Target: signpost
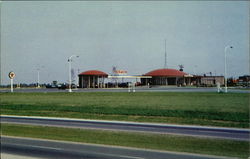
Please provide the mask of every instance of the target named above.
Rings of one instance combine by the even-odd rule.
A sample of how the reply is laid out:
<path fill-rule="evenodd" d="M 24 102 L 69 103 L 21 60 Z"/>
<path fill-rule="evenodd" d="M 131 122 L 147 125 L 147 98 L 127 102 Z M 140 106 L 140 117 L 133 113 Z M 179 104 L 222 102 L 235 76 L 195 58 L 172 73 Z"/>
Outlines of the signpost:
<path fill-rule="evenodd" d="M 219 82 L 216 83 L 217 87 L 217 92 L 220 93 L 221 93 L 221 89 L 220 84 Z"/>
<path fill-rule="evenodd" d="M 8 75 L 11 81 L 11 92 L 13 92 L 13 80 L 15 76 L 15 74 L 12 70 L 11 73 L 10 71 Z"/>

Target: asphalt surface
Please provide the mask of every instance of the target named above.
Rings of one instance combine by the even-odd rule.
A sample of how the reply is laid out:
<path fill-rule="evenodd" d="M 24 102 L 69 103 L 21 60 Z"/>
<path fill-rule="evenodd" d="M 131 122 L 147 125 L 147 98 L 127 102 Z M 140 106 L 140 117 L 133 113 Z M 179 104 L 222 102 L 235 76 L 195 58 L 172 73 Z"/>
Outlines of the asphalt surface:
<path fill-rule="evenodd" d="M 186 136 L 192 136 L 208 138 L 217 138 L 234 140 L 245 141 L 249 141 L 250 131 L 249 129 L 224 128 L 216 127 L 192 126 L 175 125 L 163 124 L 159 124 L 128 122 L 106 121 L 75 119 L 64 118 L 34 117 L 10 116 L 1 115 L 1 123 L 29 124 L 34 125 L 47 126 L 66 127 L 73 128 L 92 129 L 96 129 L 121 131 L 142 132 L 152 133 L 171 134 Z"/>
<path fill-rule="evenodd" d="M 40 158 L 55 159 L 59 159 L 57 158 L 64 159 L 219 159 L 223 157 L 208 156 L 194 154 L 182 153 L 178 153 L 161 151 L 157 151 L 138 149 L 100 145 L 88 144 L 82 144 L 70 142 L 61 142 L 57 141 L 36 139 L 26 138 L 22 138 L 2 136 L 1 139 L 1 153 L 8 154 L 13 154 L 19 156 L 23 156 Z"/>
<path fill-rule="evenodd" d="M 199 88 L 193 87 L 180 87 L 164 86 L 160 86 L 158 87 L 154 87 L 150 88 L 146 87 L 136 87 L 135 92 L 217 92 L 217 88 L 213 87 L 197 87 Z M 99 88 L 93 89 L 84 89 L 80 88 L 78 89 L 73 89 L 73 92 L 128 92 L 128 89 L 126 88 L 103 88 L 97 89 Z M 14 92 L 56 92 L 68 92 L 68 90 L 64 90 L 55 88 L 47 88 L 49 89 L 43 88 L 16 88 L 15 87 Z M 228 91 L 230 93 L 250 93 L 250 90 L 248 89 L 229 88 Z M 0 92 L 10 92 L 10 89 L 0 89 Z"/>

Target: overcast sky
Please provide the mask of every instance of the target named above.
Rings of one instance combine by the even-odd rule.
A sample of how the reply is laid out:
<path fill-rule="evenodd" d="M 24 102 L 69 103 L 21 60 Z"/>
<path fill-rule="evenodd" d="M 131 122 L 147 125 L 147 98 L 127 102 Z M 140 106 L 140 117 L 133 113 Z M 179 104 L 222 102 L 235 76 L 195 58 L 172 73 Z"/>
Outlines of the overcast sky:
<path fill-rule="evenodd" d="M 12 1 L 6 2 L 1 2 L 1 80 L 3 84 L 9 84 L 8 74 L 11 70 L 16 73 L 15 83 L 32 83 L 37 81 L 37 69 L 40 68 L 40 79 L 41 83 L 49 83 L 55 80 L 62 82 L 67 82 L 68 78 L 68 65 L 67 58 L 74 54 L 79 55 L 79 58 L 73 58 L 72 66 L 78 71 L 81 72 L 88 70 L 97 69 L 111 74 L 112 66 L 116 66 L 120 69 L 127 70 L 129 75 L 144 74 L 152 70 L 164 67 L 165 38 L 166 40 L 167 60 L 168 68 L 178 69 L 178 65 L 183 63 L 185 72 L 192 74 L 202 74 L 207 72 L 211 72 L 215 75 L 220 75 L 224 74 L 224 49 L 226 45 L 231 45 L 235 48 L 227 50 L 228 72 L 229 76 L 237 76 L 249 74 L 249 1 L 207 1 L 203 2 L 195 1 L 161 1 L 157 2 L 149 1 L 126 2 L 120 1 L 110 1 L 106 2 L 98 1 L 66 2 L 68 1 L 40 2 L 31 1 L 25 2 Z"/>

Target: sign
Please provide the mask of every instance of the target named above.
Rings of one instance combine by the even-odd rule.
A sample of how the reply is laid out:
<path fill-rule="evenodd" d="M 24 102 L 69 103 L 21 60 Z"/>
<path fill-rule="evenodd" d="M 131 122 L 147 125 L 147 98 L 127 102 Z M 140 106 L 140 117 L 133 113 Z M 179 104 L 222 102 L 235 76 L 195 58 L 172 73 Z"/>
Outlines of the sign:
<path fill-rule="evenodd" d="M 15 74 L 12 70 L 11 73 L 10 71 L 8 75 L 10 79 L 13 79 L 15 76 Z"/>
<path fill-rule="evenodd" d="M 8 76 L 9 76 L 11 84 L 11 92 L 13 92 L 13 78 L 15 77 L 15 73 L 12 71 L 10 72 L 9 72 Z"/>
<path fill-rule="evenodd" d="M 126 75 L 127 73 L 127 71 L 123 70 L 115 70 L 114 73 L 120 75 Z"/>

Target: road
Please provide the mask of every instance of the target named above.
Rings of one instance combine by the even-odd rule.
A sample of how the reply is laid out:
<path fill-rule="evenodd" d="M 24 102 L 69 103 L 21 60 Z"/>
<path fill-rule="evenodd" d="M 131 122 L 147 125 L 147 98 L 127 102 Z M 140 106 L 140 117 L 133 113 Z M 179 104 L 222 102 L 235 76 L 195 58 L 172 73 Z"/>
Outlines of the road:
<path fill-rule="evenodd" d="M 36 117 L 14 116 L 9 116 L 1 115 L 1 123 L 29 124 L 35 125 L 46 126 L 67 127 L 71 128 L 94 129 L 110 130 L 121 131 L 144 132 L 151 133 L 172 134 L 179 135 L 192 136 L 210 138 L 217 138 L 234 140 L 245 141 L 249 141 L 250 131 L 249 129 L 226 128 L 212 127 L 198 126 L 194 126 L 163 124 L 142 123 L 130 122 L 106 121 L 89 120 L 77 119 L 62 118 L 42 117 Z"/>
<path fill-rule="evenodd" d="M 192 87 L 180 87 L 163 86 L 159 87 L 154 87 L 150 88 L 144 87 L 136 87 L 135 91 L 138 92 L 217 92 L 217 88 L 211 87 L 205 88 L 207 87 L 198 87 L 200 88 Z M 15 91 L 13 92 L 68 92 L 68 90 L 63 90 L 55 88 L 45 89 L 47 88 L 17 88 L 13 90 Z M 96 88 L 97 89 L 74 89 L 73 92 L 128 92 L 128 89 L 126 88 L 104 88 L 100 89 Z M 229 87 L 228 92 L 231 93 L 250 93 L 250 90 L 248 89 L 238 89 L 234 88 L 230 89 Z M 10 89 L 0 89 L 0 92 L 10 92 Z"/>
<path fill-rule="evenodd" d="M 26 138 L 13 137 L 1 136 L 1 153 L 6 154 L 13 154 L 19 156 L 23 156 L 39 158 L 56 159 L 60 158 L 61 159 L 121 159 L 222 159 L 222 157 L 209 156 L 193 154 L 185 153 L 180 153 L 161 151 L 157 151 L 140 149 L 136 149 L 120 147 L 109 146 L 89 144 L 82 144 L 70 142 L 63 142 L 57 141 L 36 139 Z"/>

